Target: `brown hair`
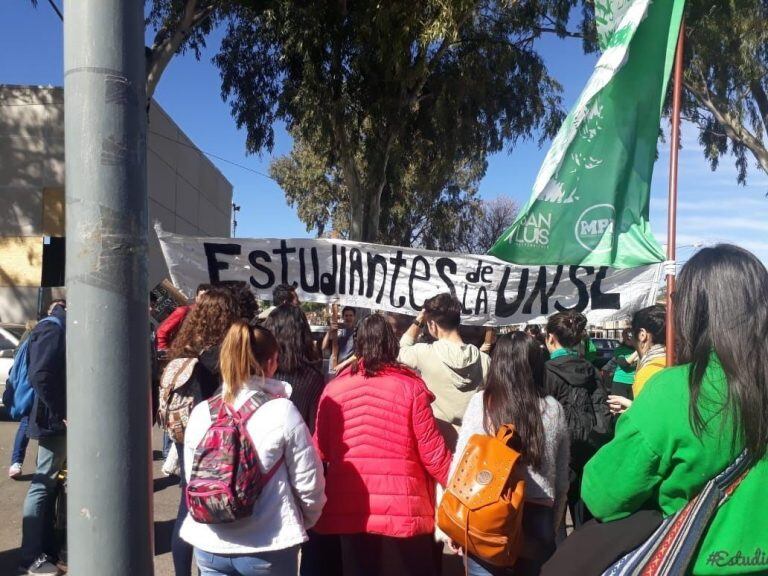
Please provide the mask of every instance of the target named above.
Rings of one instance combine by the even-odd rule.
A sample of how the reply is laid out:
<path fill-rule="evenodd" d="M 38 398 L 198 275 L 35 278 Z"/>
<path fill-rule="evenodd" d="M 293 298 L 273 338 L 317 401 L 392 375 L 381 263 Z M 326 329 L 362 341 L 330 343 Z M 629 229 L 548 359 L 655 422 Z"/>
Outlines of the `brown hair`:
<path fill-rule="evenodd" d="M 359 361 L 352 366 L 352 372 L 356 373 L 360 368 L 359 362 L 361 361 L 365 376 L 375 376 L 383 368 L 388 365 L 398 365 L 399 344 L 386 318 L 380 314 L 372 314 L 360 322 L 355 333 L 355 355 Z"/>
<path fill-rule="evenodd" d="M 586 317 L 582 313 L 571 311 L 566 311 L 554 314 L 549 317 L 546 327 L 547 333 L 555 336 L 559 344 L 565 348 L 572 348 L 579 344 L 585 335 L 585 330 L 587 323 Z"/>
<path fill-rule="evenodd" d="M 213 288 L 200 296 L 198 303 L 194 305 L 182 325 L 172 343 L 169 353 L 169 359 L 198 356 L 206 349 L 221 345 L 227 331 L 237 318 L 238 307 L 230 291 L 218 288 Z"/>
<path fill-rule="evenodd" d="M 223 398 L 226 403 L 232 403 L 248 381 L 254 376 L 264 376 L 266 363 L 278 353 L 278 343 L 270 331 L 260 326 L 251 327 L 245 320 L 238 320 L 231 327 L 227 333 L 222 345 L 220 355 L 220 368 L 222 379 Z"/>
<path fill-rule="evenodd" d="M 454 330 L 459 328 L 461 321 L 461 304 L 457 298 L 449 293 L 441 293 L 425 301 L 424 306 L 424 312 L 427 321 L 434 321 L 442 330 Z"/>

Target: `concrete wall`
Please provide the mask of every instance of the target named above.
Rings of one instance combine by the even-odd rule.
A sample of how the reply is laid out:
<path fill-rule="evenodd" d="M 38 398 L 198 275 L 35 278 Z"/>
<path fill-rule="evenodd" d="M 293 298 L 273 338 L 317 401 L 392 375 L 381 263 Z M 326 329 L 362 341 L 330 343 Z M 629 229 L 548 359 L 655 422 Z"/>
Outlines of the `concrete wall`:
<path fill-rule="evenodd" d="M 0 250 L 0 322 L 18 322 L 36 315 L 39 283 L 29 280 L 39 276 L 35 270 L 40 267 L 39 249 L 28 250 L 29 258 L 24 258 L 18 247 L 43 242 L 43 236 L 63 236 L 65 214 L 61 199 L 64 186 L 64 123 L 63 90 L 59 88 L 0 85 L 0 240 L 0 245 L 15 246 L 15 250 Z M 158 104 L 152 103 L 149 117 L 147 158 L 150 226 L 150 288 L 168 275 L 152 225 L 159 220 L 165 230 L 182 234 L 230 237 L 232 186 L 220 172 L 195 146 Z"/>

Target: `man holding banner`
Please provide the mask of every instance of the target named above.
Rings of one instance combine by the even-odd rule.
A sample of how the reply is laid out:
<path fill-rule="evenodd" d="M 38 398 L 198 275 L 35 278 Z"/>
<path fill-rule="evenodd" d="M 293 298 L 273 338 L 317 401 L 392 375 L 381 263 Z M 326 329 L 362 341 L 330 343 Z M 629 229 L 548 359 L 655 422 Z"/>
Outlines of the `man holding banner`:
<path fill-rule="evenodd" d="M 450 450 L 454 450 L 463 417 L 470 399 L 477 389 L 484 383 L 490 364 L 490 357 L 472 344 L 466 344 L 458 333 L 461 320 L 461 305 L 457 298 L 448 293 L 442 293 L 426 301 L 423 309 L 401 339 L 399 361 L 406 365 L 419 371 L 428 388 L 436 396 L 432 406 L 440 430 Z M 431 343 L 417 342 L 420 332 L 424 327 L 436 341 Z"/>

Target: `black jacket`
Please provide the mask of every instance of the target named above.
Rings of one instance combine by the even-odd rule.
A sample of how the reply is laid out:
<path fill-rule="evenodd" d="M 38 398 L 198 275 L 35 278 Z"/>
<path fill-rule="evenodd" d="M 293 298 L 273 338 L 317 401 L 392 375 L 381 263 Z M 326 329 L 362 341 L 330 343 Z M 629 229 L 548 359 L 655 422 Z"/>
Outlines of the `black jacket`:
<path fill-rule="evenodd" d="M 66 428 L 64 422 L 66 418 L 66 329 L 52 322 L 44 322 L 37 325 L 29 334 L 28 361 L 28 375 L 30 386 L 35 390 L 35 398 L 29 420 L 28 437 L 36 439 L 43 437 L 65 434 Z M 56 306 L 51 315 L 58 317 L 64 326 L 66 325 L 66 311 L 60 306 Z"/>
<path fill-rule="evenodd" d="M 319 400 L 325 385 L 325 379 L 321 372 L 314 366 L 310 364 L 305 364 L 296 373 L 277 372 L 272 378 L 290 383 L 292 390 L 290 398 L 301 414 L 310 431 L 314 434 L 316 416 Z"/>
<path fill-rule="evenodd" d="M 220 348 L 217 346 L 206 350 L 201 353 L 198 358 L 198 363 L 191 377 L 198 380 L 202 396 L 202 400 L 207 400 L 216 394 L 221 386 L 221 376 L 219 364 Z"/>
<path fill-rule="evenodd" d="M 593 365 L 581 357 L 571 356 L 562 356 L 547 361 L 547 393 L 557 399 L 564 409 L 571 439 L 571 464 L 574 469 L 580 470 L 597 449 L 609 439 L 612 432 L 610 411 L 607 402 L 607 394 L 599 374 Z"/>

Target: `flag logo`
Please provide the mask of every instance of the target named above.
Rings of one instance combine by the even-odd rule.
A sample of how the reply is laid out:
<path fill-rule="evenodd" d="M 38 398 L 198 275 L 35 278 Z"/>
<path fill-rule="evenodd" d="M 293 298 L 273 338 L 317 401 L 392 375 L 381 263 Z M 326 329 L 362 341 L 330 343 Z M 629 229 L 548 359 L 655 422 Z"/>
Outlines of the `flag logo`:
<path fill-rule="evenodd" d="M 585 209 L 575 223 L 575 238 L 581 246 L 593 253 L 601 253 L 610 252 L 615 232 L 615 208 L 610 204 L 599 204 Z"/>

